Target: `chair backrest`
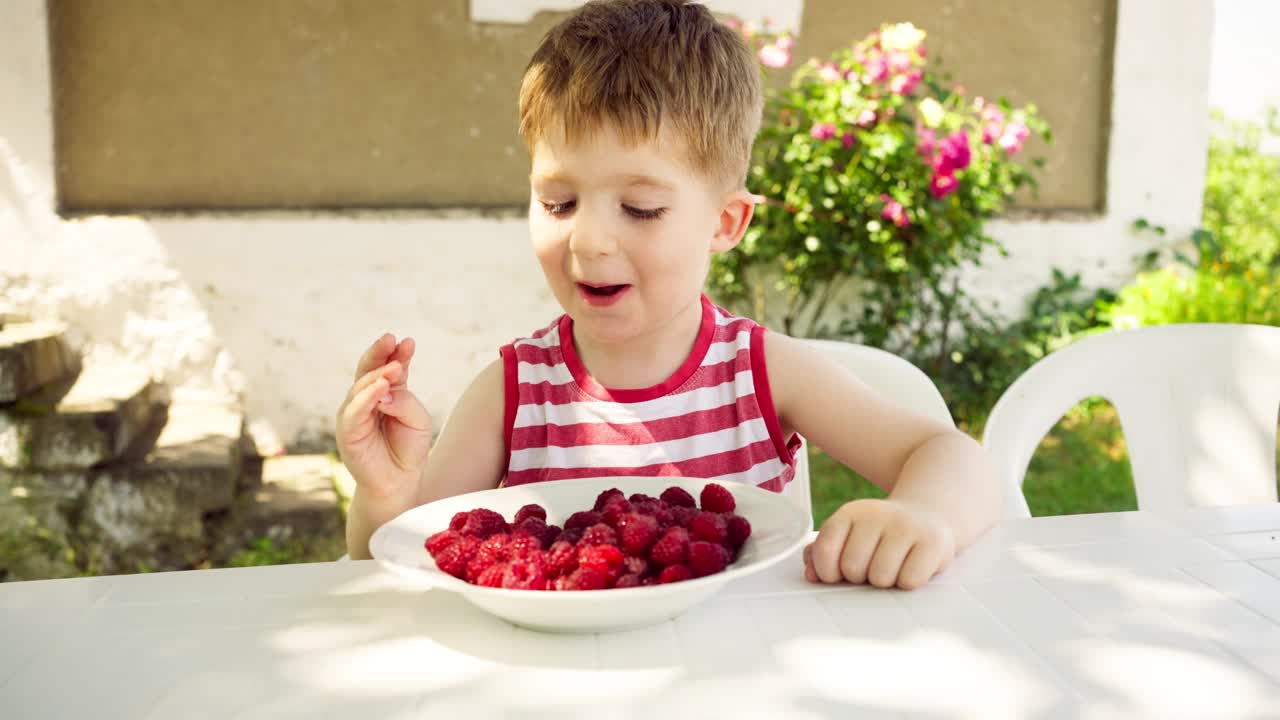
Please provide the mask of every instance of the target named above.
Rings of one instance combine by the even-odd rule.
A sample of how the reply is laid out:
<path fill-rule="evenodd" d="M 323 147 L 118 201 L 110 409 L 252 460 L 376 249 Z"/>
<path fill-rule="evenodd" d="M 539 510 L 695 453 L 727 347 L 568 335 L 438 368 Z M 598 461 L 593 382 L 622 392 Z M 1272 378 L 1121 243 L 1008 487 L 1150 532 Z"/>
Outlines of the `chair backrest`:
<path fill-rule="evenodd" d="M 954 421 L 941 394 L 930 378 L 921 370 L 901 357 L 877 348 L 838 341 L 808 339 L 804 341 L 851 371 L 863 382 L 880 394 L 919 414 L 953 425 Z M 798 451 L 795 477 L 789 487 L 789 492 L 811 509 L 810 483 L 807 450 L 807 445 Z"/>
<path fill-rule="evenodd" d="M 1103 396 L 1116 408 L 1127 444 L 1139 506 L 1144 510 L 1276 501 L 1276 437 L 1280 398 L 1280 328 L 1254 325 L 1220 324 L 1183 324 L 1114 331 L 1092 336 L 1054 352 L 1034 365 L 1010 386 L 992 409 L 983 438 L 1007 488 L 1020 488 L 1031 458 L 1041 439 L 1071 407 L 1091 396 Z"/>

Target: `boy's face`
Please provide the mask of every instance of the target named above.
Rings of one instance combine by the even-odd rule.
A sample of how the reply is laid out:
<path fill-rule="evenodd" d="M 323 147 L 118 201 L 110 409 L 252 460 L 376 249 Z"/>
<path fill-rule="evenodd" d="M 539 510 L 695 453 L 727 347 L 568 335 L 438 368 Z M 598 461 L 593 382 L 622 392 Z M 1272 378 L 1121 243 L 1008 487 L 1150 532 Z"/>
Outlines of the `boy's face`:
<path fill-rule="evenodd" d="M 562 129 L 553 127 L 532 149 L 530 228 L 534 249 L 556 298 L 575 323 L 575 331 L 602 342 L 620 342 L 669 326 L 683 313 L 700 311 L 699 302 L 711 253 L 727 250 L 737 242 L 750 219 L 752 204 L 746 191 L 728 191 L 685 165 L 682 141 L 662 130 L 655 139 L 629 147 L 608 124 L 574 143 L 565 143 Z"/>

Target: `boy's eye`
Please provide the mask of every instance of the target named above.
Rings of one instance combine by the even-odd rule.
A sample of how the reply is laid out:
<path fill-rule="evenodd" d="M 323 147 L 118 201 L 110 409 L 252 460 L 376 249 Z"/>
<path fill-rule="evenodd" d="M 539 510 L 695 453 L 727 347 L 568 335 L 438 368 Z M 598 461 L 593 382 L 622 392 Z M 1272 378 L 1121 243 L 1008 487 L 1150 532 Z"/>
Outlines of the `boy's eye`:
<path fill-rule="evenodd" d="M 661 217 L 668 209 L 663 207 L 651 209 L 646 209 L 636 208 L 631 206 L 623 205 L 624 211 L 628 214 L 637 219 L 644 220 L 655 220 Z"/>
<path fill-rule="evenodd" d="M 576 203 L 571 201 L 560 203 L 553 203 L 542 201 L 541 204 L 547 214 L 558 217 L 565 215 L 571 212 Z"/>

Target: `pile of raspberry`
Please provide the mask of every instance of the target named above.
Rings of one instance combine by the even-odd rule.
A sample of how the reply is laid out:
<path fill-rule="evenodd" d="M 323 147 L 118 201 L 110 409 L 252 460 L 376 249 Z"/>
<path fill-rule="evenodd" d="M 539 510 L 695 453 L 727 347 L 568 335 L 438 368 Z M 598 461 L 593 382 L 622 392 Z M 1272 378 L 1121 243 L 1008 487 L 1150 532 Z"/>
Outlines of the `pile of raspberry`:
<path fill-rule="evenodd" d="M 536 503 L 521 507 L 510 524 L 496 511 L 483 508 L 454 514 L 449 527 L 428 537 L 424 546 L 441 570 L 479 586 L 533 590 L 596 590 L 672 583 L 719 573 L 735 560 L 752 531 L 748 520 L 734 512 L 737 503 L 728 488 L 709 482 L 701 491 L 699 504 L 688 491 L 672 485 L 657 498 L 637 492 L 629 497 L 615 487 L 599 494 L 592 509 L 571 514 L 562 527 L 546 523 L 546 510 Z"/>

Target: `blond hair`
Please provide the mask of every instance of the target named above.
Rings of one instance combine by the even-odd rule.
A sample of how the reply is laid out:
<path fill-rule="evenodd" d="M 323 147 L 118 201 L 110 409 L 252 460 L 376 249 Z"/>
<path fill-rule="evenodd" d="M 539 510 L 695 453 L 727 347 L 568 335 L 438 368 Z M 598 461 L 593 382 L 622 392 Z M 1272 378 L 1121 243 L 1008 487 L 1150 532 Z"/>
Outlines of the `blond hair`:
<path fill-rule="evenodd" d="M 751 50 L 737 33 L 715 19 L 705 6 L 680 0 L 593 0 L 550 29 L 525 70 L 519 96 L 520 134 L 530 149 L 558 121 L 563 123 L 566 141 L 574 141 L 608 123 L 628 142 L 636 143 L 654 138 L 664 124 L 685 142 L 688 165 L 720 182 L 743 184 L 749 163 L 752 145 L 760 124 L 762 101 L 760 74 Z"/>

